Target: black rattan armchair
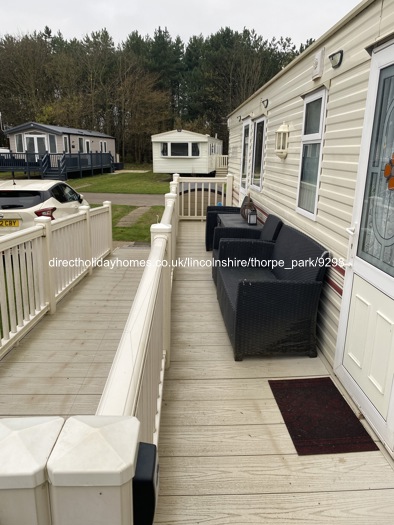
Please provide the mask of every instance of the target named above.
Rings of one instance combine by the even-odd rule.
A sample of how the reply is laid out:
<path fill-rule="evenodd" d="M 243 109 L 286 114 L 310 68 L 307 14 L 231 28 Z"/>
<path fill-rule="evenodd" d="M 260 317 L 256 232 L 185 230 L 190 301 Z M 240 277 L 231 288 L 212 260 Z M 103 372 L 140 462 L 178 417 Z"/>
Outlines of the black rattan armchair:
<path fill-rule="evenodd" d="M 240 214 L 241 207 L 225 206 L 208 206 L 206 213 L 206 226 L 205 239 L 206 251 L 212 251 L 214 232 L 217 225 L 217 214 L 222 214 L 231 213 Z"/>
<path fill-rule="evenodd" d="M 219 227 L 214 230 L 214 234 L 212 254 L 213 261 L 212 262 L 212 277 L 216 285 L 217 275 L 217 269 L 220 264 L 220 244 L 222 239 L 258 239 L 264 241 L 275 241 L 279 233 L 283 223 L 277 216 L 271 214 L 267 217 L 262 229 L 242 228 L 223 228 Z"/>
<path fill-rule="evenodd" d="M 303 355 L 316 356 L 316 317 L 325 273 L 328 262 L 328 252 L 319 244 L 294 228 L 283 225 L 275 243 L 257 240 L 222 240 L 220 244 L 220 258 L 235 261 L 234 266 L 219 266 L 217 273 L 217 296 L 228 334 L 233 348 L 235 361 L 241 361 L 244 356 L 269 355 Z M 247 266 L 237 265 L 236 261 L 248 261 Z"/>

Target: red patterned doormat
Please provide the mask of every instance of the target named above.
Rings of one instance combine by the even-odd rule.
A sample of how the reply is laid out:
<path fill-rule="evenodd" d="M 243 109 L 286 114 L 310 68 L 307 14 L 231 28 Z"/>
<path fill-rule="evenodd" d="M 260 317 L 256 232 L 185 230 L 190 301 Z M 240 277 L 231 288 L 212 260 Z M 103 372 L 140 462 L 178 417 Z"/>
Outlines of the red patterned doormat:
<path fill-rule="evenodd" d="M 283 380 L 270 380 L 269 383 L 295 447 L 299 455 L 325 454 L 370 451 L 379 450 L 376 445 L 329 377 L 319 378 Z"/>

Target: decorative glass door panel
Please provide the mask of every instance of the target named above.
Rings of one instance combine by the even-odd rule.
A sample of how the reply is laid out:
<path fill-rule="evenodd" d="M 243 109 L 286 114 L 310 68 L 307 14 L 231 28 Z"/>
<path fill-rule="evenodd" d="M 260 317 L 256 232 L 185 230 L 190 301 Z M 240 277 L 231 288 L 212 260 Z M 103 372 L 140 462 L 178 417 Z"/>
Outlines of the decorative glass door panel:
<path fill-rule="evenodd" d="M 357 256 L 386 273 L 394 277 L 394 65 L 382 70 L 380 77 L 369 161 L 360 232 L 360 238 Z"/>

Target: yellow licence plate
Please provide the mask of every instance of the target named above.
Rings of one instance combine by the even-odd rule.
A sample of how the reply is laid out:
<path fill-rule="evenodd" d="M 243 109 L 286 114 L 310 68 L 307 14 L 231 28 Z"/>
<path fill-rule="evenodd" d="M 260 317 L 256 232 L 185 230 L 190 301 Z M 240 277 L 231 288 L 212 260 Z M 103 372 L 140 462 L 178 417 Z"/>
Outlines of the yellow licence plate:
<path fill-rule="evenodd" d="M 0 219 L 0 227 L 19 227 L 19 219 Z"/>

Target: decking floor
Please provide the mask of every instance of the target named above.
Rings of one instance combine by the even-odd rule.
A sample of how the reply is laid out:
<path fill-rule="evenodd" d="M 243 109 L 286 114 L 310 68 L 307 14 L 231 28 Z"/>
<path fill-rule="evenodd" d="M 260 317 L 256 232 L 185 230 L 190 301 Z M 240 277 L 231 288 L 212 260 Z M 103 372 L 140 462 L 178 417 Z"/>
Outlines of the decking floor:
<path fill-rule="evenodd" d="M 394 476 L 393 463 L 379 443 L 380 451 L 364 453 L 308 456 L 298 456 L 268 385 L 269 378 L 328 376 L 331 372 L 321 358 L 259 358 L 235 362 L 218 306 L 210 268 L 177 268 L 173 284 L 171 365 L 165 376 L 163 408 L 159 440 L 160 488 L 155 524 L 184 525 L 207 524 L 211 525 L 248 524 L 281 525 L 392 525 L 394 521 Z M 182 259 L 210 260 L 204 248 L 204 223 L 181 222 L 178 243 L 178 257 Z"/>
<path fill-rule="evenodd" d="M 50 415 L 68 416 L 78 414 L 95 414 L 123 330 L 143 271 L 141 267 L 133 268 L 127 267 L 128 263 L 115 264 L 116 260 L 123 261 L 132 260 L 137 261 L 146 259 L 149 253 L 149 247 L 128 247 L 116 249 L 108 260 L 114 262 L 114 268 L 95 268 L 91 276 L 86 277 L 58 303 L 56 314 L 46 315 L 0 362 L 0 417 Z"/>

